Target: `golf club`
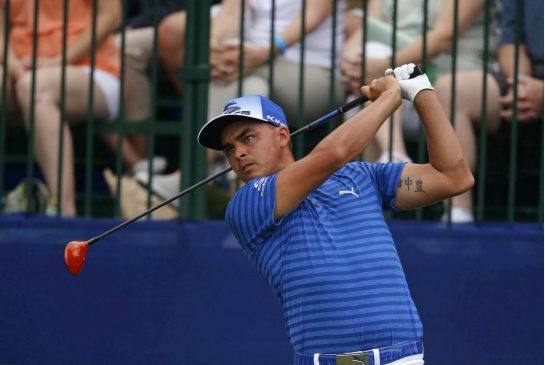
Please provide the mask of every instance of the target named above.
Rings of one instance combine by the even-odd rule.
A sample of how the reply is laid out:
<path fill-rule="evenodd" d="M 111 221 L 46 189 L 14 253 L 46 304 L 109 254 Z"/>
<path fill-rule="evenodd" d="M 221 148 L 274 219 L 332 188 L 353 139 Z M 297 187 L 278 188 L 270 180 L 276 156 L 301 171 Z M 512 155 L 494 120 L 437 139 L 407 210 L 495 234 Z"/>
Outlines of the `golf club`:
<path fill-rule="evenodd" d="M 105 232 L 86 241 L 71 241 L 66 245 L 64 255 L 65 263 L 68 271 L 74 275 L 78 275 L 82 271 L 85 261 L 88 247 L 105 237 L 136 221 L 145 216 L 181 197 L 231 171 L 230 167 L 208 177 L 184 190 L 130 219 L 125 221 Z M 292 133 L 292 137 L 311 130 L 322 124 L 326 121 L 332 118 L 342 114 L 369 100 L 363 95 L 343 105 Z M 424 73 L 424 71 L 421 65 L 417 65 L 411 77 L 411 79 Z"/>

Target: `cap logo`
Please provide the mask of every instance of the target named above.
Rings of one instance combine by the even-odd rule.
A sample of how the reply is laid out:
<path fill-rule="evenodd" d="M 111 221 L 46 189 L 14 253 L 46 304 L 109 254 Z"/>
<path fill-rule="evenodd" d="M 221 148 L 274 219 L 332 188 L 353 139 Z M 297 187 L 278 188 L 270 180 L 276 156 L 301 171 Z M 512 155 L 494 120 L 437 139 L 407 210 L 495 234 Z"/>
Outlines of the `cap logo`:
<path fill-rule="evenodd" d="M 224 108 L 222 112 L 223 115 L 230 114 L 234 114 L 251 115 L 251 111 L 247 110 L 241 110 L 241 106 L 237 105 L 235 101 L 230 101 Z"/>
<path fill-rule="evenodd" d="M 225 106 L 222 113 L 225 114 L 232 114 L 238 112 L 241 108 L 241 107 L 237 105 L 235 101 L 229 101 Z"/>
<path fill-rule="evenodd" d="M 283 124 L 282 123 L 281 120 L 274 116 L 268 115 L 267 116 L 267 120 L 268 120 L 274 124 L 278 126 Z"/>

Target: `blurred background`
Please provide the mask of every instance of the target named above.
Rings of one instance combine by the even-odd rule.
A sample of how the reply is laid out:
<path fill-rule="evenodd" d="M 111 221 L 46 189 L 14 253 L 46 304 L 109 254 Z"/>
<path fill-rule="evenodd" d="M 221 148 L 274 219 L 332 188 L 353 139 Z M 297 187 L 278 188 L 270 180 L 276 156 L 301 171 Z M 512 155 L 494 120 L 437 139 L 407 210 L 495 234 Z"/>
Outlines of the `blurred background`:
<path fill-rule="evenodd" d="M 289 363 L 292 356 L 277 301 L 247 260 L 222 221 L 226 206 L 241 182 L 229 173 L 119 232 L 91 250 L 88 265 L 80 277 L 70 277 L 62 265 L 62 252 L 67 241 L 91 238 L 228 166 L 222 155 L 202 148 L 195 139 L 205 121 L 220 113 L 227 99 L 250 94 L 266 95 L 284 108 L 292 130 L 302 127 L 356 97 L 361 86 L 382 75 L 386 68 L 410 62 L 423 64 L 458 135 L 477 179 L 473 191 L 445 202 L 411 212 L 386 213 L 424 326 L 427 361 L 450 364 L 470 361 L 477 364 L 543 363 L 543 2 L 524 0 L 296 0 L 0 0 L 0 298 L 0 364 L 106 363 L 255 364 Z M 405 103 L 383 127 L 360 158 L 368 162 L 427 161 L 425 139 L 416 110 Z M 351 111 L 294 140 L 295 156 L 303 157 L 329 132 L 356 112 Z M 285 38 L 291 28 L 300 30 L 296 39 Z"/>

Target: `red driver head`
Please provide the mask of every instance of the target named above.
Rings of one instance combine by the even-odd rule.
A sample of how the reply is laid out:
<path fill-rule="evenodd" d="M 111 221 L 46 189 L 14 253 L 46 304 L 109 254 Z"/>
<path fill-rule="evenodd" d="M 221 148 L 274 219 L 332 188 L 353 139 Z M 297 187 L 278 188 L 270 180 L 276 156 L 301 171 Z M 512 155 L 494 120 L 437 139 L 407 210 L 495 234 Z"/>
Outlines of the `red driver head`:
<path fill-rule="evenodd" d="M 72 241 L 66 245 L 64 254 L 64 258 L 66 266 L 69 272 L 74 275 L 78 275 L 82 271 L 85 260 L 86 259 L 87 249 L 88 246 L 86 241 Z"/>

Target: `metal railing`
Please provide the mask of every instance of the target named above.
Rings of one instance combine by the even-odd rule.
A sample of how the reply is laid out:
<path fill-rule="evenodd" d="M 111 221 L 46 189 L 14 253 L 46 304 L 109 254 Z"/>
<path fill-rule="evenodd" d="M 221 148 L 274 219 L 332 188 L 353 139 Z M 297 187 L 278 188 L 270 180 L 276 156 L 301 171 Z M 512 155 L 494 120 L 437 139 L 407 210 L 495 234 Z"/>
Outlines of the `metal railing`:
<path fill-rule="evenodd" d="M 120 75 L 121 86 L 118 117 L 110 123 L 97 120 L 93 113 L 95 83 L 90 82 L 85 129 L 77 131 L 84 137 L 85 150 L 76 149 L 76 160 L 78 176 L 76 188 L 79 213 L 86 217 L 121 215 L 121 177 L 124 172 L 122 158 L 122 138 L 131 134 L 145 134 L 148 138 L 147 157 L 150 161 L 165 141 L 176 141 L 179 151 L 166 157 L 175 162 L 170 167 L 184 171 L 179 189 L 190 186 L 206 177 L 207 171 L 205 152 L 196 142 L 197 131 L 207 118 L 208 86 L 210 81 L 209 50 L 210 1 L 187 0 L 187 17 L 185 47 L 185 62 L 179 73 L 185 87 L 181 96 L 172 91 L 165 95 L 161 87 L 161 67 L 158 55 L 158 28 L 160 21 L 160 0 L 153 1 L 153 54 L 150 64 L 150 75 L 152 90 L 150 99 L 151 111 L 149 119 L 138 123 L 125 121 L 126 69 L 125 57 L 128 0 L 120 0 L 122 19 L 119 29 L 121 70 Z M 480 125 L 478 135 L 478 167 L 474 201 L 476 221 L 493 220 L 543 222 L 543 141 L 542 122 L 538 127 L 539 138 L 534 143 L 539 154 L 529 172 L 521 170 L 519 149 L 524 146 L 520 139 L 516 97 L 508 132 L 509 152 L 507 160 L 501 162 L 508 166 L 507 182 L 497 186 L 487 176 L 487 171 L 499 165 L 495 157 L 488 155 L 495 138 L 487 135 L 487 76 L 491 70 L 488 54 L 491 30 L 488 20 L 497 15 L 491 13 L 492 1 L 486 0 L 484 8 L 483 60 L 482 64 L 483 82 Z M 12 176 L 21 176 L 20 168 L 25 167 L 27 211 L 32 211 L 34 196 L 30 181 L 39 175 L 35 165 L 34 134 L 35 101 L 30 104 L 28 132 L 21 136 L 22 123 L 7 123 L 14 116 L 8 109 L 10 33 L 10 14 L 13 9 L 13 1 L 6 0 L 4 4 L 2 92 L 0 118 L 0 196 L 4 198 L 16 186 Z M 308 5 L 306 0 L 301 0 L 301 46 L 298 80 L 293 80 L 293 87 L 298 89 L 297 116 L 293 127 L 299 127 L 311 121 L 304 120 L 305 112 L 313 101 L 305 99 L 305 38 L 305 16 Z M 335 52 L 337 27 L 342 15 L 337 13 L 340 0 L 333 0 L 332 5 L 332 45 L 329 71 L 328 107 L 334 109 L 336 101 L 339 55 Z M 202 219 L 209 217 L 207 191 L 203 189 L 182 199 L 178 212 L 181 216 Z M 64 129 L 65 119 L 67 44 L 68 0 L 64 0 L 63 12 L 60 95 L 60 131 Z M 268 62 L 268 95 L 274 99 L 275 64 L 274 40 L 278 1 L 271 0 L 270 56 Z M 32 75 L 32 101 L 36 92 L 40 0 L 31 0 L 34 4 L 31 71 Z M 241 0 L 240 15 L 240 42 L 238 94 L 242 94 L 245 79 L 244 72 L 245 8 L 250 1 Z M 97 161 L 98 136 L 102 132 L 118 136 L 115 152 L 106 155 L 109 161 Z M 101 170 L 105 165 L 113 168 L 117 176 L 115 197 L 110 199 L 104 190 L 99 191 Z M 454 121 L 456 112 L 457 37 L 453 37 L 451 73 L 452 77 L 450 118 Z M 396 65 L 398 35 L 397 22 L 405 14 L 398 14 L 396 0 L 391 10 L 391 65 Z M 90 54 L 90 79 L 94 78 L 95 68 L 97 7 L 100 0 L 93 0 L 92 5 L 92 38 Z M 426 57 L 429 4 L 424 0 L 422 11 L 422 64 L 432 67 Z M 525 187 L 535 188 L 535 201 L 528 203 L 527 198 L 517 198 L 517 188 L 521 174 L 526 174 L 525 180 L 531 180 Z M 420 127 L 419 136 L 412 149 L 416 162 L 426 162 L 425 135 Z M 367 10 L 369 1 L 361 1 L 363 37 L 362 50 L 368 41 L 370 23 Z M 399 217 L 420 220 L 437 216 L 438 207 L 422 209 Z M 66 142 L 60 132 L 58 150 L 59 162 L 57 191 L 62 191 L 62 162 Z M 296 156 L 302 157 L 318 140 L 308 141 L 308 137 L 294 142 Z M 163 110 L 172 107 L 180 110 L 179 115 L 165 120 Z M 453 34 L 458 34 L 458 0 L 453 7 L 454 25 Z M 517 9 L 517 30 L 520 38 L 522 13 L 520 4 Z M 60 195 L 56 204 L 58 215 L 62 214 L 62 203 Z M 148 209 L 152 204 L 152 194 L 148 191 L 146 205 Z M 364 56 L 361 66 L 364 76 L 368 63 Z M 339 121 L 330 121 L 326 132 L 332 130 Z M 515 57 L 514 76 L 518 78 L 518 59 Z M 148 173 L 153 184 L 152 167 L 150 163 Z M 16 136 L 20 140 L 14 144 L 11 136 Z M 390 141 L 395 137 L 390 127 Z M 392 159 L 392 142 L 388 153 Z M 513 91 L 517 96 L 516 82 Z M 489 194 L 490 190 L 496 190 L 494 195 Z M 520 50 L 516 42 L 516 54 Z M 366 81 L 362 75 L 362 84 Z"/>

